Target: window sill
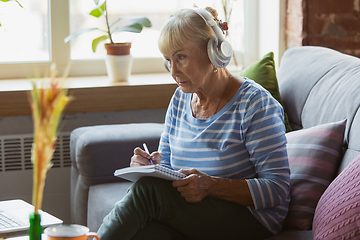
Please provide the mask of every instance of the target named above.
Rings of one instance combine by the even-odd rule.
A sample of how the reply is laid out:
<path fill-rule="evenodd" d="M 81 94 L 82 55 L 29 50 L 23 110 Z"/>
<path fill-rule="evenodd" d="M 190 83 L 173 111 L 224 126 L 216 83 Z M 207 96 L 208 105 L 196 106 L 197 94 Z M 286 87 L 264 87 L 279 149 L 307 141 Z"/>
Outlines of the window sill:
<path fill-rule="evenodd" d="M 138 74 L 136 75 L 131 75 L 128 82 L 111 82 L 107 76 L 81 77 L 68 78 L 65 85 L 69 90 L 69 94 L 73 99 L 64 112 L 69 114 L 78 113 L 116 111 L 165 108 L 168 106 L 170 99 L 177 86 L 169 74 Z M 29 90 L 31 90 L 31 79 L 21 79 L 17 80 L 0 80 L 0 117 L 32 115 L 28 100 Z M 33 81 L 40 81 L 38 79 Z"/>

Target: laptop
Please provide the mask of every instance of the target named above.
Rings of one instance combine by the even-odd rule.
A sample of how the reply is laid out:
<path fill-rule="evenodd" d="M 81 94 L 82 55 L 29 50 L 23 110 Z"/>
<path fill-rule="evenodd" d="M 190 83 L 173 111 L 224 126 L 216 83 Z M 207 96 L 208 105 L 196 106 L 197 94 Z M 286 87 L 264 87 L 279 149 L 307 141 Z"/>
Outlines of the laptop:
<path fill-rule="evenodd" d="M 30 225 L 29 220 L 30 215 L 34 212 L 34 208 L 31 204 L 19 199 L 14 200 L 0 201 L 0 238 L 16 237 L 17 236 L 24 235 L 28 234 L 28 230 Z M 41 218 L 41 224 L 44 228 L 53 225 L 61 224 L 63 221 L 43 211 L 39 211 Z"/>

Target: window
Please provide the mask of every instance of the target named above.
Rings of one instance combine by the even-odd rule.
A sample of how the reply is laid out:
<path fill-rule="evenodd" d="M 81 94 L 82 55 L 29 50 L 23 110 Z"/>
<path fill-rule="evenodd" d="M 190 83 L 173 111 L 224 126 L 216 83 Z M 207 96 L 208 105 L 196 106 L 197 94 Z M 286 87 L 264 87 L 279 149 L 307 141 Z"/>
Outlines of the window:
<path fill-rule="evenodd" d="M 21 5 L 22 9 L 15 1 L 3 3 L 0 3 L 0 21 L 2 25 L 0 29 L 0 37 L 1 41 L 0 48 L 0 63 L 10 62 L 9 63 L 38 61 L 50 61 L 48 26 L 48 5 L 47 0 L 34 0 L 30 1 L 22 1 Z"/>
<path fill-rule="evenodd" d="M 129 1 L 124 8 L 122 1 L 109 1 L 108 4 L 110 23 L 114 21 L 119 16 L 145 16 L 149 18 L 152 23 L 152 28 L 144 28 L 140 34 L 130 33 L 120 33 L 114 34 L 114 41 L 132 41 L 132 55 L 136 58 L 157 58 L 162 56 L 158 50 L 157 41 L 161 27 L 171 13 L 182 8 L 191 8 L 194 2 L 193 0 L 170 1 L 166 0 L 141 1 L 143 3 L 139 5 L 139 1 Z M 72 0 L 70 3 L 70 31 L 74 32 L 80 29 L 86 28 L 97 27 L 105 29 L 105 18 L 97 19 L 86 14 L 94 7 L 94 2 L 87 0 Z M 90 49 L 92 39 L 104 34 L 98 31 L 84 34 L 76 38 L 71 40 L 71 58 L 76 60 L 85 59 L 93 59 L 102 58 L 105 52 L 104 48 L 99 48 L 95 54 Z M 234 38 L 242 39 L 243 19 L 239 16 L 243 16 L 243 0 L 226 1 L 233 5 L 237 14 L 232 15 L 232 20 L 238 31 L 236 35 L 234 33 Z M 196 0 L 196 5 L 203 7 L 209 5 L 217 8 L 222 16 L 222 11 L 221 0 Z M 241 45 L 241 43 L 236 45 Z"/>
<path fill-rule="evenodd" d="M 93 0 L 73 0 L 69 1 L 61 0 L 18 0 L 25 8 L 21 8 L 14 2 L 0 2 L 0 21 L 3 25 L 0 29 L 0 79 L 21 78 L 43 76 L 48 70 L 51 62 L 56 62 L 60 75 L 68 70 L 69 76 L 100 75 L 106 75 L 104 59 L 105 51 L 99 47 L 95 54 L 91 50 L 91 41 L 94 37 L 99 36 L 96 32 L 86 33 L 66 44 L 62 40 L 73 31 L 88 27 L 104 26 L 104 19 L 97 19 L 87 14 L 94 6 Z M 160 72 L 164 71 L 161 55 L 157 47 L 157 39 L 161 26 L 171 13 L 180 8 L 191 8 L 194 3 L 201 7 L 210 6 L 214 7 L 219 11 L 220 19 L 225 19 L 222 10 L 221 0 L 176 0 L 172 1 L 164 0 L 138 0 L 128 1 L 108 0 L 108 8 L 112 18 L 122 15 L 135 15 L 148 17 L 152 23 L 152 28 L 145 28 L 141 34 L 130 34 L 116 35 L 117 39 L 127 38 L 134 43 L 131 51 L 134 58 L 132 73 Z M 229 28 L 231 42 L 237 55 L 238 65 L 242 66 L 246 54 L 254 52 L 244 47 L 249 41 L 244 38 L 253 36 L 243 32 L 257 27 L 252 20 L 247 22 L 246 27 L 244 19 L 249 17 L 247 9 L 254 7 L 253 0 L 226 0 L 234 5 Z M 254 26 L 249 28 L 248 24 L 254 24 Z M 125 8 L 121 6 L 126 2 Z M 21 47 L 17 48 L 19 42 Z"/>

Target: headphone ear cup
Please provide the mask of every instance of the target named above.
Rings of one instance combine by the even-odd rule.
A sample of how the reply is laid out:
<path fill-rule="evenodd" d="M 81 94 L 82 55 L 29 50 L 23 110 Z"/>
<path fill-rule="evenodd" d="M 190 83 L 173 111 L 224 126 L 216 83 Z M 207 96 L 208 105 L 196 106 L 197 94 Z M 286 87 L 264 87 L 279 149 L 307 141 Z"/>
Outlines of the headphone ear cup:
<path fill-rule="evenodd" d="M 207 50 L 208 56 L 212 64 L 217 68 L 222 68 L 222 64 L 218 62 L 218 59 L 216 55 L 216 48 L 218 40 L 217 39 L 215 35 L 214 37 L 210 38 L 207 45 Z"/>
<path fill-rule="evenodd" d="M 230 44 L 226 41 L 222 42 L 219 47 L 217 36 L 215 36 L 208 40 L 207 49 L 208 56 L 212 64 L 217 68 L 223 68 L 227 66 L 230 62 L 232 54 L 232 49 Z"/>
<path fill-rule="evenodd" d="M 163 59 L 163 63 L 165 68 L 169 73 L 170 71 L 167 61 L 165 60 L 167 59 Z"/>

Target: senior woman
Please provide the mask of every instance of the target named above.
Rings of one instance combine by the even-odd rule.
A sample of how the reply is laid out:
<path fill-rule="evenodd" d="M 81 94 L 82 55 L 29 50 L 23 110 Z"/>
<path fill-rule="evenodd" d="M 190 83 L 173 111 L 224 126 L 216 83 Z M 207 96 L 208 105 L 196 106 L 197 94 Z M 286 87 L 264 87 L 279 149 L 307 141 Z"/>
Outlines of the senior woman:
<path fill-rule="evenodd" d="M 159 46 L 171 75 L 179 86 L 173 96 L 166 113 L 165 128 L 161 137 L 158 151 L 149 154 L 139 148 L 135 149 L 130 165 L 135 166 L 151 164 L 149 158 L 156 164 L 160 164 L 184 173 L 187 177 L 173 182 L 160 179 L 147 177 L 139 180 L 130 187 L 127 194 L 105 218 L 98 232 L 102 240 L 115 239 L 265 239 L 278 233 L 287 214 L 289 201 L 289 188 L 290 174 L 287 157 L 285 132 L 282 107 L 268 92 L 252 80 L 233 75 L 225 68 L 213 61 L 208 43 L 215 35 L 214 27 L 200 11 L 192 9 L 184 9 L 176 12 L 169 18 L 162 29 L 159 40 Z M 216 11 L 211 8 L 206 8 L 207 12 L 222 26 L 217 20 Z M 229 52 L 226 45 L 224 52 Z"/>

